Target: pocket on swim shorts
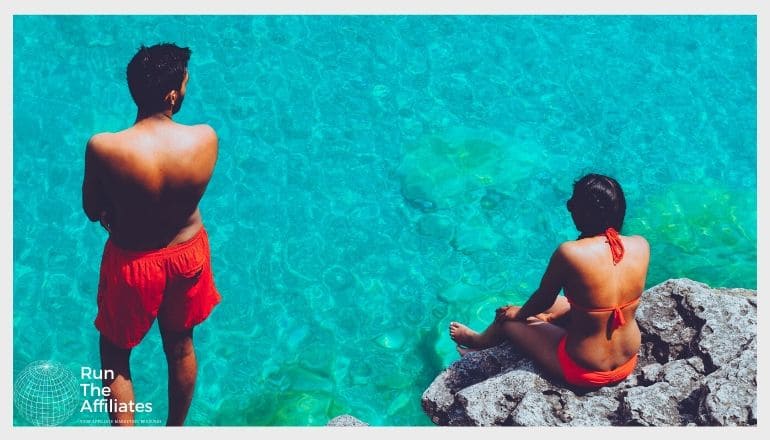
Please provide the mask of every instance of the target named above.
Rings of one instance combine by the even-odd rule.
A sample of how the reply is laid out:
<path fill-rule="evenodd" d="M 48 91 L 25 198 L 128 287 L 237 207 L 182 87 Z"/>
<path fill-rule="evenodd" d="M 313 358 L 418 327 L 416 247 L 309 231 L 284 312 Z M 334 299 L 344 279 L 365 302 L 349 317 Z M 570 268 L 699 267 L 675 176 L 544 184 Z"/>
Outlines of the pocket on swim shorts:
<path fill-rule="evenodd" d="M 195 279 L 199 278 L 203 270 L 204 265 L 205 261 L 197 265 L 190 268 L 185 272 L 179 273 L 183 278 L 190 279 Z"/>
<path fill-rule="evenodd" d="M 194 280 L 200 277 L 201 274 L 208 259 L 206 253 L 194 250 L 190 250 L 190 251 L 175 257 L 169 263 L 169 271 L 172 276 L 190 280 Z"/>

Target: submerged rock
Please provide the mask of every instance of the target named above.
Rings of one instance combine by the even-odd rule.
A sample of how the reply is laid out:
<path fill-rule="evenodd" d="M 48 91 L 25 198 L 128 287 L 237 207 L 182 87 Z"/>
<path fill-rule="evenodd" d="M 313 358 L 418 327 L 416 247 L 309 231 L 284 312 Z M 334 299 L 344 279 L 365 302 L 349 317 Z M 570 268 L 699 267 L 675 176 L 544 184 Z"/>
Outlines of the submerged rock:
<path fill-rule="evenodd" d="M 626 380 L 617 385 L 589 392 L 574 392 L 561 383 L 555 383 L 545 378 L 540 368 L 508 343 L 467 355 L 452 364 L 437 377 L 422 396 L 422 407 L 433 422 L 439 425 L 585 426 L 619 425 L 654 426 L 677 426 L 690 425 L 733 426 L 756 425 L 757 398 L 756 379 L 756 291 L 743 289 L 713 289 L 704 284 L 685 279 L 667 281 L 644 292 L 636 316 L 642 335 L 642 344 L 636 369 Z"/>
<path fill-rule="evenodd" d="M 344 414 L 336 417 L 330 420 L 327 424 L 327 426 L 336 427 L 366 426 L 370 426 L 368 424 L 348 414 Z"/>

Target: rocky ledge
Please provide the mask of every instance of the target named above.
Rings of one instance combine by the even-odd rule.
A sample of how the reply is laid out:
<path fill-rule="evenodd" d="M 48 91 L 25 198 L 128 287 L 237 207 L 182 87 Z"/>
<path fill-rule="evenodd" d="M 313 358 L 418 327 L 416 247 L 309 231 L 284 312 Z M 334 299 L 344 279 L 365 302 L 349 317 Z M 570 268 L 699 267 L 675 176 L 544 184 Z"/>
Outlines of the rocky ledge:
<path fill-rule="evenodd" d="M 743 289 L 716 289 L 688 279 L 673 279 L 646 290 L 636 314 L 642 337 L 638 363 L 634 373 L 618 385 L 589 392 L 574 392 L 561 383 L 554 383 L 544 378 L 542 370 L 507 343 L 485 350 L 469 354 L 452 364 L 437 377 L 422 396 L 422 407 L 435 424 L 443 425 L 589 426 L 615 425 L 668 426 L 697 425 L 722 426 L 756 425 L 757 388 L 756 291 Z"/>

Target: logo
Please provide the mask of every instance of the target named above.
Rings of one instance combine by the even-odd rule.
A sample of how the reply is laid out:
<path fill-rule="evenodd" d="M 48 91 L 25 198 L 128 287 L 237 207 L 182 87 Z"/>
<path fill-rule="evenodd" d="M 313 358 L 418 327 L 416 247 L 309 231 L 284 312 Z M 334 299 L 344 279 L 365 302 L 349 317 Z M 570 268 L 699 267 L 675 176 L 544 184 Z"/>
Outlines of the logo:
<path fill-rule="evenodd" d="M 74 374 L 60 363 L 51 360 L 33 362 L 23 369 L 14 383 L 14 406 L 25 420 L 36 426 L 56 426 L 67 422 L 79 408 L 80 413 L 88 413 L 93 416 L 98 414 L 102 417 L 81 418 L 77 423 L 94 424 L 110 424 L 110 417 L 103 417 L 110 413 L 119 421 L 126 413 L 152 413 L 152 402 L 120 402 L 112 396 L 111 389 L 101 384 L 102 380 L 114 380 L 116 376 L 114 370 L 103 370 L 82 366 L 80 373 L 80 383 Z M 133 420 L 137 423 L 161 423 L 158 419 Z"/>
<path fill-rule="evenodd" d="M 81 398 L 79 391 L 77 379 L 74 374 L 61 364 L 54 361 L 37 361 L 30 364 L 22 370 L 14 384 L 14 405 L 24 419 L 36 426 L 57 426 L 67 421 L 74 413 L 78 409 Z"/>
<path fill-rule="evenodd" d="M 108 387 L 95 385 L 92 383 L 81 383 L 82 396 L 84 399 L 80 411 L 84 413 L 101 413 L 105 412 L 114 413 L 148 413 L 152 412 L 152 402 L 137 403 L 133 401 L 125 402 L 120 402 L 116 399 L 112 397 L 112 390 Z M 81 380 L 100 380 L 114 380 L 116 376 L 113 370 L 97 370 L 87 367 L 81 367 Z"/>

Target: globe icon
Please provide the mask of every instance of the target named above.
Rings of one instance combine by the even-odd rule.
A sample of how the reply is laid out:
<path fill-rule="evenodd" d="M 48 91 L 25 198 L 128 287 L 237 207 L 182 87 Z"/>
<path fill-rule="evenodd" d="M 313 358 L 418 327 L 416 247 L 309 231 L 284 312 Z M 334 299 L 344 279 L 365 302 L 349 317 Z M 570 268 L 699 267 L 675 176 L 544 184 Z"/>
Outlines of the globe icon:
<path fill-rule="evenodd" d="M 53 361 L 37 361 L 28 365 L 22 370 L 14 384 L 14 405 L 24 419 L 36 426 L 57 426 L 68 420 L 76 410 L 79 402 L 78 385 L 75 375 L 60 363 Z"/>

